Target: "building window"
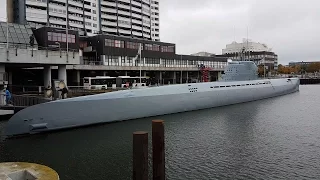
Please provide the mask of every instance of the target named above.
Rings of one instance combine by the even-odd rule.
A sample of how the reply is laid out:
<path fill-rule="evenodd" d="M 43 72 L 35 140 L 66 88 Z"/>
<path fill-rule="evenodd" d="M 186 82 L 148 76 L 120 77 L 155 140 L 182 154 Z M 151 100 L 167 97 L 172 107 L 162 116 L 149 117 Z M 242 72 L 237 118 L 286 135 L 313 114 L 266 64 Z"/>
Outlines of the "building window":
<path fill-rule="evenodd" d="M 145 44 L 145 50 L 154 51 L 160 51 L 160 45 L 152 44 Z"/>
<path fill-rule="evenodd" d="M 124 41 L 116 40 L 115 41 L 115 47 L 122 48 L 124 48 Z"/>
<path fill-rule="evenodd" d="M 111 47 L 124 48 L 124 41 L 116 40 L 109 39 L 105 39 L 105 46 Z"/>
<path fill-rule="evenodd" d="M 126 48 L 131 49 L 139 49 L 139 43 L 131 42 L 127 42 L 127 44 Z"/>
<path fill-rule="evenodd" d="M 61 42 L 67 42 L 67 38 L 66 40 L 67 37 L 65 33 L 57 33 L 53 32 L 49 32 L 47 33 L 48 37 L 48 41 Z M 68 35 L 68 43 L 75 43 L 75 35 L 69 34 Z"/>
<path fill-rule="evenodd" d="M 161 52 L 174 52 L 174 46 L 162 46 L 161 48 Z"/>
<path fill-rule="evenodd" d="M 145 50 L 147 50 L 152 51 L 153 49 L 152 44 L 145 44 Z"/>

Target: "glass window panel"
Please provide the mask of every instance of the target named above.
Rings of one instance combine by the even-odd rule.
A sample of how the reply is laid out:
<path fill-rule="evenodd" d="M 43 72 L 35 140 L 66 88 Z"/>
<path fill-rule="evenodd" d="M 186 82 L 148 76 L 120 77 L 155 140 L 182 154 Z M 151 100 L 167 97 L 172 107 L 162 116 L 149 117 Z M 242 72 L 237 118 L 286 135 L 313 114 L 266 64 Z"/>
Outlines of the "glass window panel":
<path fill-rule="evenodd" d="M 27 29 L 28 34 L 33 34 L 31 29 Z"/>
<path fill-rule="evenodd" d="M 7 23 L 1 23 L 1 26 L 5 28 L 7 27 Z"/>
<path fill-rule="evenodd" d="M 25 29 L 20 29 L 22 33 L 28 34 L 27 30 Z"/>
<path fill-rule="evenodd" d="M 0 36 L 0 42 L 6 42 L 6 37 Z"/>
<path fill-rule="evenodd" d="M 9 43 L 13 43 L 13 41 L 11 37 L 8 38 Z"/>
<path fill-rule="evenodd" d="M 29 38 L 25 38 L 23 39 L 27 45 L 29 42 Z"/>
<path fill-rule="evenodd" d="M 15 29 L 13 27 L 9 27 L 9 32 L 15 32 Z"/>
<path fill-rule="evenodd" d="M 0 31 L 2 32 L 6 32 L 6 27 L 0 26 Z"/>
<path fill-rule="evenodd" d="M 24 38 L 20 38 L 19 41 L 21 44 L 26 44 L 25 39 Z"/>
<path fill-rule="evenodd" d="M 12 38 L 14 43 L 20 43 L 19 39 L 15 37 L 13 38 Z"/>
<path fill-rule="evenodd" d="M 20 29 L 15 29 L 16 31 L 16 33 L 22 33 Z"/>
<path fill-rule="evenodd" d="M 27 34 L 23 34 L 24 38 L 29 38 L 29 35 Z"/>
<path fill-rule="evenodd" d="M 57 36 L 52 36 L 52 41 L 57 41 L 58 40 Z"/>
<path fill-rule="evenodd" d="M 62 34 L 61 40 L 62 42 L 66 42 L 66 34 Z"/>
<path fill-rule="evenodd" d="M 18 37 L 16 33 L 11 33 L 9 34 L 13 37 Z"/>

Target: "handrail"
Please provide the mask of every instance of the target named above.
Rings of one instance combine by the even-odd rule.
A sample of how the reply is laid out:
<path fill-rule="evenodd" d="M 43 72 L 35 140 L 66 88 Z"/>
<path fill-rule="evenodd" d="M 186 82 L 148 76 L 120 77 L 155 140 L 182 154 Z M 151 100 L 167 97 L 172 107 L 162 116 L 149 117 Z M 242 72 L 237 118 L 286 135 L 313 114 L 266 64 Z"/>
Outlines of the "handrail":
<path fill-rule="evenodd" d="M 31 106 L 47 102 L 52 101 L 49 99 L 47 99 L 43 97 L 31 96 L 22 95 L 18 95 L 12 94 L 11 103 L 14 106 L 25 106 L 23 107 Z"/>

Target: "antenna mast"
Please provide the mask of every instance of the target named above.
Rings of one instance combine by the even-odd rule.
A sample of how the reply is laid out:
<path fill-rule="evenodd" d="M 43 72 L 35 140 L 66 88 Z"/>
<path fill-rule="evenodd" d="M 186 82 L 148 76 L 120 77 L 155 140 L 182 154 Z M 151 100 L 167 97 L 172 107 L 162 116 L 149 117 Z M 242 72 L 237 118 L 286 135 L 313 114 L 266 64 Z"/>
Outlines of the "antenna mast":
<path fill-rule="evenodd" d="M 248 39 L 249 35 L 248 25 L 247 28 L 247 46 L 248 58 L 249 62 L 250 60 L 250 51 L 248 46 L 249 44 L 249 37 Z"/>

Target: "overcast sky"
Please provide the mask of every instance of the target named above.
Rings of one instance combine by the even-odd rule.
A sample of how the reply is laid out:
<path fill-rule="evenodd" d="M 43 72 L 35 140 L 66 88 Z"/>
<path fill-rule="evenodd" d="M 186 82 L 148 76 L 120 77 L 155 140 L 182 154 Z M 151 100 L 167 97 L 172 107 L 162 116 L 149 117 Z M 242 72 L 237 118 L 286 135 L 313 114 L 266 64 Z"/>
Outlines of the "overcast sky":
<path fill-rule="evenodd" d="M 176 43 L 177 49 L 177 53 L 183 53 L 187 54 L 194 53 L 201 51 L 206 51 L 219 54 L 226 44 L 231 43 L 235 38 L 238 42 L 247 37 L 247 26 L 249 30 L 249 39 L 259 42 L 266 43 L 279 57 L 279 63 L 287 64 L 290 61 L 305 61 L 320 60 L 320 0 L 223 0 L 160 0 L 160 33 L 161 41 L 166 41 Z"/>
<path fill-rule="evenodd" d="M 225 45 L 235 40 L 239 42 L 247 36 L 247 26 L 249 30 L 249 39 L 259 42 L 266 43 L 279 57 L 279 63 L 286 64 L 290 61 L 307 61 L 320 60 L 320 0 L 219 0 L 160 0 L 160 35 L 161 41 L 175 43 L 177 48 L 177 53 L 188 54 L 204 51 L 220 54 Z M 0 0 L 2 6 L 0 6 L 0 15 L 2 21 L 5 16 L 5 0 Z"/>

